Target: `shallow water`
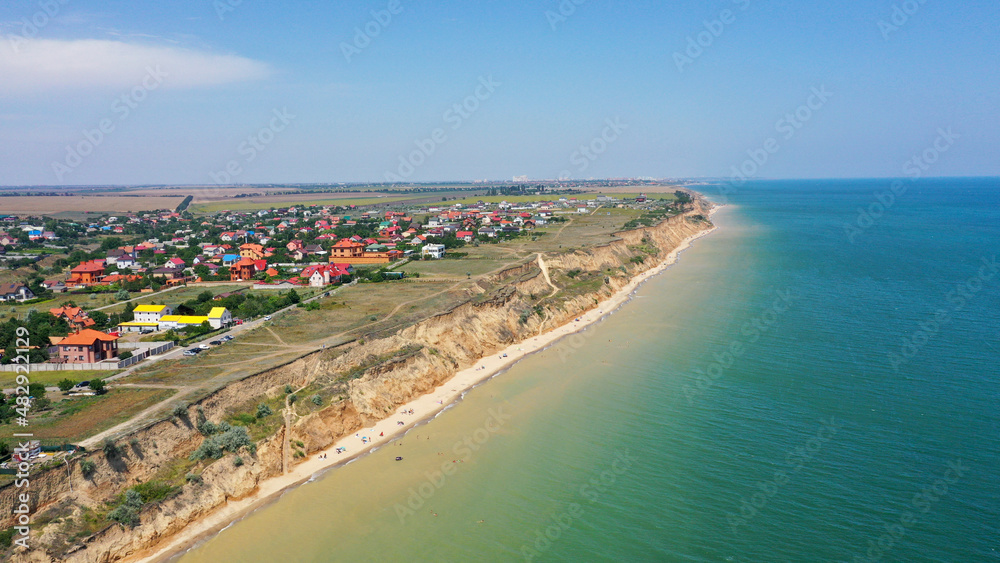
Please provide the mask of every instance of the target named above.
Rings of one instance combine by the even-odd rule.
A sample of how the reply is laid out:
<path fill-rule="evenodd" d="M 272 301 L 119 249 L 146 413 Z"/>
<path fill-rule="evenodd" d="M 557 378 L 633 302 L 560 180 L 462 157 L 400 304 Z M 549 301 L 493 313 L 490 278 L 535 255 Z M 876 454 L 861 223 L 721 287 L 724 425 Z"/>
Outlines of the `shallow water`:
<path fill-rule="evenodd" d="M 890 181 L 750 182 L 715 216 L 721 230 L 695 242 L 674 267 L 642 286 L 629 304 L 593 327 L 523 361 L 468 394 L 463 401 L 391 445 L 292 491 L 181 557 L 183 562 L 548 560 L 555 561 L 998 561 L 1000 429 L 1000 274 L 988 279 L 987 264 L 1000 247 L 1000 181 L 995 179 L 917 181 L 851 243 L 846 228 Z"/>

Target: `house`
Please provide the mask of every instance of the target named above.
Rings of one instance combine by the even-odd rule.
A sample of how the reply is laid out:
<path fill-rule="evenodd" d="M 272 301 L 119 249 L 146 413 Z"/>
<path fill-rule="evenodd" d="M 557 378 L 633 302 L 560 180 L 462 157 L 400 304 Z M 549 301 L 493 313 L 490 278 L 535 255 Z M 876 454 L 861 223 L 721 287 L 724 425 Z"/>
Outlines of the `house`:
<path fill-rule="evenodd" d="M 300 275 L 300 277 L 308 279 L 310 287 L 323 287 L 333 283 L 337 283 L 341 281 L 342 276 L 350 274 L 351 268 L 349 264 L 326 264 L 306 267 Z"/>
<path fill-rule="evenodd" d="M 496 232 L 493 228 L 489 227 L 480 227 L 477 232 L 481 236 L 486 236 L 490 238 L 496 238 Z"/>
<path fill-rule="evenodd" d="M 47 289 L 56 293 L 61 293 L 66 291 L 66 287 L 63 281 L 59 280 L 46 280 L 41 283 L 43 288 Z"/>
<path fill-rule="evenodd" d="M 253 260 L 259 260 L 264 258 L 264 250 L 263 245 L 251 243 L 240 245 L 240 256 L 243 258 L 249 258 Z"/>
<path fill-rule="evenodd" d="M 207 317 L 210 324 L 214 329 L 219 329 L 232 323 L 232 316 L 226 307 L 213 307 L 210 311 Z"/>
<path fill-rule="evenodd" d="M 255 260 L 250 258 L 244 257 L 230 267 L 230 273 L 231 281 L 246 281 L 251 279 L 258 271 Z"/>
<path fill-rule="evenodd" d="M 82 329 L 87 328 L 96 324 L 94 320 L 90 318 L 82 308 L 70 306 L 62 306 L 64 307 L 50 309 L 49 313 L 58 318 L 64 318 L 74 329 Z"/>
<path fill-rule="evenodd" d="M 26 301 L 35 297 L 34 293 L 24 283 L 6 283 L 4 284 L 0 284 L 0 301 Z"/>
<path fill-rule="evenodd" d="M 99 283 L 104 276 L 105 268 L 103 261 L 92 260 L 87 262 L 81 262 L 80 265 L 73 268 L 69 279 L 66 283 L 67 287 L 74 287 L 80 285 L 84 286 L 93 285 Z"/>
<path fill-rule="evenodd" d="M 428 244 L 422 247 L 421 256 L 428 256 L 434 259 L 440 259 L 444 257 L 445 253 L 445 246 L 442 244 Z"/>
<path fill-rule="evenodd" d="M 174 311 L 169 305 L 156 305 L 150 304 L 148 305 L 138 305 L 133 311 L 134 321 L 142 323 L 157 323 L 164 315 L 172 315 Z"/>
<path fill-rule="evenodd" d="M 18 239 L 12 236 L 5 232 L 0 232 L 0 245 L 9 246 L 13 246 L 17 245 Z"/>
<path fill-rule="evenodd" d="M 64 363 L 95 363 L 118 357 L 117 337 L 92 329 L 83 329 L 60 340 L 56 345 L 58 352 L 58 360 Z"/>
<path fill-rule="evenodd" d="M 468 243 L 473 241 L 475 237 L 474 233 L 470 231 L 456 231 L 456 237 L 463 240 Z"/>

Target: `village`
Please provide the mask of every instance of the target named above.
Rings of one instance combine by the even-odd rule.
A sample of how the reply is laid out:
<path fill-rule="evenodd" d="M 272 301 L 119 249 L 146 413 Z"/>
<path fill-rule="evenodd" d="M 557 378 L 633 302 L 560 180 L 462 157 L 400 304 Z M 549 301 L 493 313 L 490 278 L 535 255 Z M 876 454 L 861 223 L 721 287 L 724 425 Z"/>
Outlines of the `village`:
<path fill-rule="evenodd" d="M 449 253 L 466 245 L 494 244 L 528 235 L 551 223 L 566 222 L 566 215 L 591 213 L 601 207 L 640 207 L 648 204 L 644 194 L 627 200 L 601 195 L 592 198 L 560 197 L 549 200 L 458 203 L 383 210 L 327 205 L 289 206 L 256 211 L 223 211 L 199 218 L 185 209 L 103 216 L 89 223 L 0 216 L 0 251 L 8 268 L 30 265 L 31 278 L 0 284 L 0 301 L 23 305 L 41 305 L 69 296 L 81 297 L 47 309 L 53 320 L 63 320 L 67 333 L 45 335 L 50 342 L 33 357 L 53 364 L 84 364 L 93 369 L 124 368 L 151 354 L 152 347 L 133 344 L 142 336 L 155 333 L 168 335 L 164 340 L 179 342 L 186 336 L 212 334 L 275 311 L 277 307 L 253 307 L 254 300 L 218 301 L 231 296 L 201 295 L 202 302 L 212 299 L 211 307 L 199 305 L 176 310 L 166 303 L 147 300 L 110 314 L 89 311 L 76 302 L 96 294 L 113 295 L 115 301 L 128 302 L 139 296 L 178 287 L 212 287 L 224 282 L 248 283 L 250 292 L 283 295 L 298 288 L 327 289 L 360 278 L 365 281 L 386 281 L 407 276 L 395 267 L 416 260 L 460 259 L 461 252 Z M 0 355 L 11 343 L 0 341 Z M 119 350 L 119 341 L 131 343 Z"/>

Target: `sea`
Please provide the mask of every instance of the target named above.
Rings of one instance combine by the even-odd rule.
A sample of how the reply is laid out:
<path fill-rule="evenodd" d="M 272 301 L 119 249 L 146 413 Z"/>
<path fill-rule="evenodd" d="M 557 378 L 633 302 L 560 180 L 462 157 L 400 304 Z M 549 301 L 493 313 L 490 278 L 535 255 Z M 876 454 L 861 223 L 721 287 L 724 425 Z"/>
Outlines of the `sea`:
<path fill-rule="evenodd" d="M 462 400 L 372 454 L 317 475 L 176 558 L 183 563 L 383 561 L 888 562 L 1000 562 L 1000 178 L 909 179 L 749 181 L 741 185 L 700 185 L 695 188 L 723 206 L 713 217 L 719 229 L 682 253 L 678 262 L 637 289 L 630 302 L 586 330 L 525 359 L 465 394 Z"/>

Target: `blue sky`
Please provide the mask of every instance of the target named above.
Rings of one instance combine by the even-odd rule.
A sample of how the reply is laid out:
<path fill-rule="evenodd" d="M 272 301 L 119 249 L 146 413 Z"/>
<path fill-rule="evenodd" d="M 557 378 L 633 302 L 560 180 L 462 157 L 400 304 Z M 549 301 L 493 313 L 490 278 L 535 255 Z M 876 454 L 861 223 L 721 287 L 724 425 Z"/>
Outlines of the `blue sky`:
<path fill-rule="evenodd" d="M 729 177 L 739 166 L 759 178 L 900 177 L 908 160 L 929 151 L 935 160 L 924 173 L 931 176 L 1000 175 L 1000 5 L 987 0 L 947 3 L 936 0 L 805 3 L 758 0 L 681 1 L 545 0 L 538 2 L 464 1 L 306 1 L 278 6 L 256 0 L 145 2 L 70 0 L 12 0 L 0 5 L 0 185 L 120 184 L 384 181 L 390 175 L 413 181 L 573 177 Z M 942 131 L 950 134 L 947 152 L 932 150 Z M 367 29 L 378 35 L 356 41 L 357 31 Z"/>

